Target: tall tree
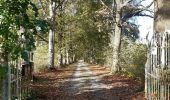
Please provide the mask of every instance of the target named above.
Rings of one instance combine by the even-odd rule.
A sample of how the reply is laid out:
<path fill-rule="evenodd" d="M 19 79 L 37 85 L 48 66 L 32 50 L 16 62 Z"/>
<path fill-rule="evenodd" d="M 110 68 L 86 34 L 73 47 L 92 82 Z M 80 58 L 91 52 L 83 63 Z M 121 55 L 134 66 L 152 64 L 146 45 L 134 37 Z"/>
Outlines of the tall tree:
<path fill-rule="evenodd" d="M 122 35 L 124 31 L 124 34 L 129 36 L 134 39 L 137 38 L 138 38 L 138 33 L 139 33 L 137 25 L 133 24 L 135 23 L 130 23 L 129 20 L 130 19 L 136 16 L 143 16 L 154 17 L 143 12 L 145 11 L 149 11 L 148 8 L 154 3 L 152 3 L 145 7 L 146 6 L 141 5 L 141 2 L 144 0 L 113 0 L 112 5 L 110 8 L 108 4 L 106 3 L 110 1 L 108 0 L 99 0 L 103 6 L 103 9 L 99 11 L 99 13 L 105 15 L 105 16 L 109 14 L 112 16 L 112 20 L 111 23 L 115 23 L 114 24 L 110 26 L 114 28 L 111 29 L 113 29 L 111 37 L 111 41 L 113 49 L 113 60 L 111 69 L 113 74 L 121 69 L 119 65 L 119 55 L 121 39 L 121 35 Z M 128 31 L 129 30 L 131 31 Z M 129 34 L 131 35 L 128 35 Z"/>
<path fill-rule="evenodd" d="M 59 12 L 58 17 L 58 30 L 59 28 L 58 37 L 58 67 L 63 66 L 64 60 L 64 54 L 63 52 L 64 48 L 63 50 L 64 46 L 64 26 L 65 28 L 64 24 L 65 26 L 64 21 L 64 17 L 63 19 L 64 15 L 64 5 L 62 4 L 65 4 L 60 1 L 59 3 L 59 7 L 58 14 Z"/>
<path fill-rule="evenodd" d="M 111 68 L 111 72 L 114 72 L 112 73 L 119 71 L 120 70 L 120 66 L 118 65 L 119 57 L 120 46 L 121 38 L 121 28 L 119 24 L 121 23 L 119 23 L 121 19 L 121 6 L 120 5 L 122 4 L 121 0 L 116 0 L 115 2 L 114 0 L 114 5 L 116 10 L 115 11 L 115 18 L 113 18 L 116 23 L 115 22 L 115 26 L 112 27 L 115 27 L 115 31 L 113 31 L 113 44 L 112 42 L 113 46 L 113 63 Z"/>
<path fill-rule="evenodd" d="M 56 10 L 56 2 L 54 0 L 50 0 L 49 5 L 49 12 L 50 26 L 51 26 L 49 32 L 49 50 L 48 48 L 49 52 L 48 57 L 49 55 L 48 60 L 48 68 L 50 69 L 54 68 L 54 57 L 55 49 L 54 51 L 55 41 L 55 24 Z"/>

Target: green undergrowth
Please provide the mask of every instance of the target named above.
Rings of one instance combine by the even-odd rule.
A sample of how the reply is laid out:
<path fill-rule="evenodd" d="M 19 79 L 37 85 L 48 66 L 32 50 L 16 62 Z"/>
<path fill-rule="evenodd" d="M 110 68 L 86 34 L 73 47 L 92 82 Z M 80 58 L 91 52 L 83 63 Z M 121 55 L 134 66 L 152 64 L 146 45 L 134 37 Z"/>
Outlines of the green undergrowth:
<path fill-rule="evenodd" d="M 144 72 L 145 66 L 145 64 L 147 59 L 146 54 L 147 56 L 147 50 L 146 45 L 142 44 L 143 43 L 138 43 L 131 41 L 127 39 L 125 39 L 121 41 L 121 46 L 119 56 L 119 65 L 121 69 L 121 71 L 117 73 L 123 74 L 121 75 L 127 76 L 131 78 L 138 79 L 136 80 L 144 81 L 144 76 L 145 70 Z M 105 62 L 105 66 L 111 67 L 113 59 L 112 53 L 113 49 L 111 48 L 109 48 L 109 49 L 105 51 L 106 58 Z"/>
<path fill-rule="evenodd" d="M 48 62 L 48 44 L 41 44 L 43 45 L 39 45 L 37 46 L 35 51 L 34 52 L 34 62 L 35 70 L 34 68 L 35 72 L 42 72 L 47 70 Z M 54 58 L 55 56 L 54 61 L 55 67 L 57 64 L 57 53 L 55 53 Z M 55 52 L 57 52 L 57 48 L 55 48 Z"/>
<path fill-rule="evenodd" d="M 34 65 L 35 67 L 34 68 L 35 72 L 43 71 L 46 67 L 47 63 L 48 55 L 48 46 L 46 45 L 39 45 L 41 46 L 37 46 L 36 51 L 34 53 Z"/>
<path fill-rule="evenodd" d="M 145 65 L 147 58 L 147 50 L 145 45 L 140 43 L 131 42 L 127 41 L 124 41 L 122 44 L 119 62 L 120 62 L 120 65 L 122 69 L 122 72 L 129 77 L 141 80 L 141 81 L 145 81 L 144 80 L 145 74 L 144 76 L 145 70 Z"/>

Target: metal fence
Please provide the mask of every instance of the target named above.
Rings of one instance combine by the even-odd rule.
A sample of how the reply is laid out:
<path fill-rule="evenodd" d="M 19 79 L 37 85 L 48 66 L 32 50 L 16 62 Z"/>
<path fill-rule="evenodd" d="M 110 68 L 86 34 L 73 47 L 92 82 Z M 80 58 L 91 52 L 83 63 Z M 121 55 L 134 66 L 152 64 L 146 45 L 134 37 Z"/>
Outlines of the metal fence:
<path fill-rule="evenodd" d="M 145 69 L 145 96 L 147 99 L 148 100 L 170 100 L 170 34 L 166 32 L 161 36 L 157 34 L 155 34 L 152 38 L 152 39 L 148 45 L 149 49 L 148 50 L 147 61 Z"/>

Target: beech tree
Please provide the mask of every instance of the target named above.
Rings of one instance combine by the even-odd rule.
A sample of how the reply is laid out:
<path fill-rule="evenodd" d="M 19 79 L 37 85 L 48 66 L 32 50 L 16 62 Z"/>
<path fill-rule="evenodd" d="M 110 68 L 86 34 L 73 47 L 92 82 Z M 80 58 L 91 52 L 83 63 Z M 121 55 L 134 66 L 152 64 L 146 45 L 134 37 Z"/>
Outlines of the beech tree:
<path fill-rule="evenodd" d="M 48 65 L 49 69 L 55 68 L 54 67 L 54 56 L 55 50 L 54 52 L 55 41 L 54 43 L 55 39 L 55 23 L 56 9 L 56 2 L 54 0 L 50 0 L 49 5 L 49 17 L 50 23 L 49 38 L 49 49 L 47 50 L 49 50 Z"/>

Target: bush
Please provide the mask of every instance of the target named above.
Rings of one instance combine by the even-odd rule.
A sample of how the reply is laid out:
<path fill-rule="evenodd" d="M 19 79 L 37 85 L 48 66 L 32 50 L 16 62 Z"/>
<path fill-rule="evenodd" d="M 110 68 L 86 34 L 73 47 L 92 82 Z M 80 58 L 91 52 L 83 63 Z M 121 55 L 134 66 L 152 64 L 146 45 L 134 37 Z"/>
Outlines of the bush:
<path fill-rule="evenodd" d="M 109 47 L 111 48 L 108 48 L 105 52 L 105 61 L 104 65 L 110 67 L 111 67 L 113 59 L 113 48 Z"/>
<path fill-rule="evenodd" d="M 119 58 L 121 68 L 122 68 L 123 73 L 127 74 L 130 77 L 137 78 L 143 80 L 144 80 L 144 76 L 145 70 L 144 72 L 145 66 L 145 65 L 147 58 L 147 50 L 145 45 L 140 43 L 137 43 L 126 40 L 125 39 L 122 43 L 121 47 L 120 60 Z"/>
<path fill-rule="evenodd" d="M 48 59 L 48 44 L 42 44 L 44 45 L 39 45 L 37 46 L 35 51 L 34 54 L 34 71 L 37 72 L 41 72 L 46 70 L 47 69 Z M 55 56 L 54 60 L 54 64 L 57 65 L 58 62 L 57 61 L 58 57 L 57 59 L 57 50 L 59 49 L 55 48 L 55 53 L 56 51 L 54 58 Z"/>
<path fill-rule="evenodd" d="M 48 45 L 40 45 L 42 46 L 37 46 L 36 51 L 34 53 L 34 63 L 35 69 L 34 67 L 35 72 L 38 72 L 46 69 L 47 62 L 48 58 Z"/>

